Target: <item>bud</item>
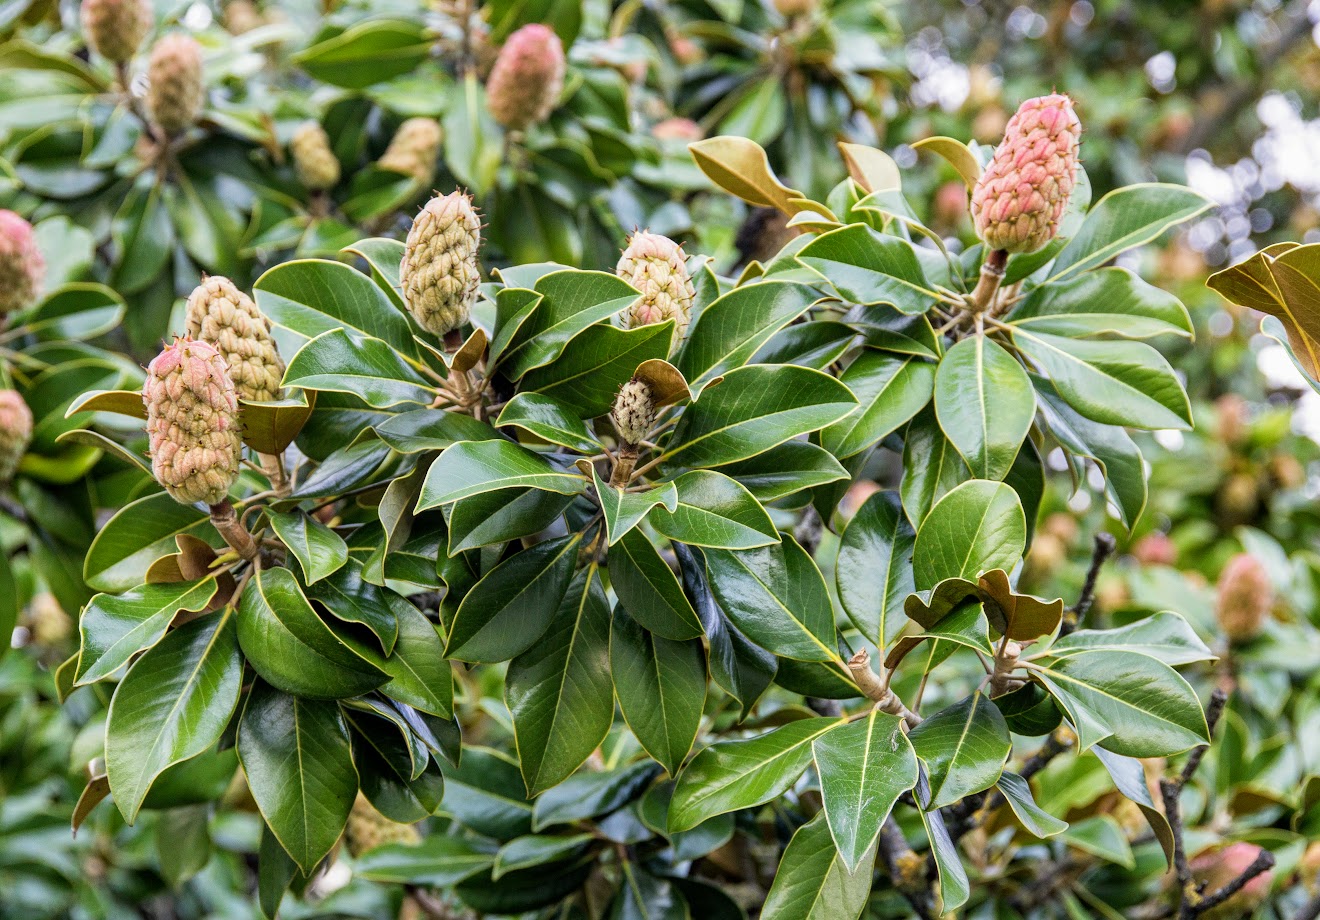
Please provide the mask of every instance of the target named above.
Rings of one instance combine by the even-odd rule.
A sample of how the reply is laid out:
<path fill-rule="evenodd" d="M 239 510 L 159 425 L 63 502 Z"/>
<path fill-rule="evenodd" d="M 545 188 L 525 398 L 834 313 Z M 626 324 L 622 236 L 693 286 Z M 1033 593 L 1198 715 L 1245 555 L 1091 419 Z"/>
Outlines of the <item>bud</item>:
<path fill-rule="evenodd" d="M 622 441 L 627 444 L 636 445 L 645 439 L 654 423 L 656 410 L 652 389 L 649 384 L 634 376 L 621 387 L 612 409 L 612 418 Z"/>
<path fill-rule="evenodd" d="M 45 262 L 37 246 L 32 225 L 13 211 L 0 209 L 0 322 L 10 313 L 24 309 L 35 301 L 44 279 Z"/>
<path fill-rule="evenodd" d="M 1068 549 L 1065 543 L 1053 533 L 1041 532 L 1035 536 L 1025 561 L 1026 570 L 1034 577 L 1046 577 L 1054 572 L 1068 560 Z"/>
<path fill-rule="evenodd" d="M 939 186 L 934 197 L 932 210 L 935 223 L 941 226 L 950 227 L 957 225 L 967 212 L 968 202 L 966 184 L 960 180 L 951 180 Z"/>
<path fill-rule="evenodd" d="M 339 181 L 341 173 L 340 164 L 331 147 L 329 137 L 319 122 L 309 121 L 300 126 L 291 138 L 290 149 L 299 181 L 310 191 L 323 191 L 334 187 Z"/>
<path fill-rule="evenodd" d="M 0 390 L 0 487 L 11 481 L 31 441 L 33 430 L 33 415 L 22 397 L 16 390 Z"/>
<path fill-rule="evenodd" d="M 407 237 L 400 276 L 404 301 L 420 326 L 441 338 L 466 323 L 477 293 L 480 277 L 478 258 L 481 232 L 480 221 L 467 194 L 456 191 L 448 195 L 434 197 L 425 205 L 415 219 Z"/>
<path fill-rule="evenodd" d="M 1217 423 L 1217 431 L 1220 441 L 1227 444 L 1234 444 L 1242 440 L 1247 431 L 1249 410 L 1245 399 L 1234 393 L 1227 393 L 1216 399 L 1214 405 Z"/>
<path fill-rule="evenodd" d="M 496 122 L 509 130 L 523 130 L 545 120 L 557 105 L 564 83 L 566 61 L 562 43 L 553 30 L 543 24 L 533 23 L 521 27 L 510 36 L 499 52 L 487 83 L 487 100 L 489 109 Z"/>
<path fill-rule="evenodd" d="M 430 185 L 434 175 L 436 162 L 440 152 L 443 136 L 441 125 L 432 118 L 415 117 L 406 120 L 398 129 L 378 163 L 379 167 L 412 176 L 422 186 Z"/>
<path fill-rule="evenodd" d="M 225 28 L 233 35 L 241 35 L 254 30 L 266 24 L 266 18 L 254 3 L 250 0 L 230 0 L 223 8 L 222 21 Z"/>
<path fill-rule="evenodd" d="M 223 358 L 210 343 L 183 338 L 168 346 L 149 364 L 143 396 L 147 412 L 147 429 L 153 474 L 169 494 L 181 503 L 215 505 L 224 500 L 238 475 L 242 449 L 236 392 Z"/>
<path fill-rule="evenodd" d="M 686 268 L 686 257 L 681 246 L 664 236 L 640 230 L 632 236 L 617 265 L 616 273 L 642 294 L 622 315 L 624 328 L 632 328 L 675 320 L 674 343 L 681 341 L 689 325 L 695 290 Z"/>
<path fill-rule="evenodd" d="M 151 0 L 83 0 L 81 7 L 81 21 L 83 33 L 90 47 L 102 57 L 113 63 L 125 63 L 133 58 L 155 21 Z"/>
<path fill-rule="evenodd" d="M 238 398 L 252 401 L 265 402 L 279 399 L 285 365 L 270 334 L 269 323 L 251 298 L 240 290 L 227 278 L 216 276 L 205 279 L 188 298 L 185 317 L 185 336 L 214 345 L 224 361 Z"/>
<path fill-rule="evenodd" d="M 421 837 L 415 826 L 392 821 L 375 809 L 363 795 L 358 794 L 350 813 L 345 830 L 345 842 L 351 856 L 357 857 L 377 847 L 387 844 L 401 844 L 414 845 L 420 843 Z"/>
<path fill-rule="evenodd" d="M 180 33 L 173 33 L 160 39 L 153 47 L 148 66 L 148 87 L 146 101 L 151 120 L 169 137 L 175 136 L 193 124 L 201 112 L 205 91 L 202 69 L 202 53 L 200 45 L 191 37 Z"/>
<path fill-rule="evenodd" d="M 1152 532 L 1139 539 L 1132 549 L 1132 554 L 1142 565 L 1161 565 L 1170 566 L 1175 564 L 1178 554 L 1177 547 L 1167 534 L 1160 532 Z"/>
<path fill-rule="evenodd" d="M 1065 544 L 1071 544 L 1075 542 L 1079 534 L 1080 530 L 1077 520 L 1073 515 L 1065 512 L 1054 512 L 1047 516 L 1042 526 L 1042 531 L 1053 535 Z"/>
<path fill-rule="evenodd" d="M 1274 600 L 1273 589 L 1264 565 L 1255 557 L 1247 553 L 1241 553 L 1231 558 L 1220 574 L 1217 586 L 1216 616 L 1221 630 L 1232 644 L 1247 642 L 1259 634 L 1270 614 Z"/>
<path fill-rule="evenodd" d="M 1245 472 L 1237 472 L 1227 477 L 1223 482 L 1216 496 L 1216 505 L 1219 515 L 1231 523 L 1243 523 L 1252 519 L 1259 509 L 1260 495 L 1259 483 L 1253 474 Z"/>
<path fill-rule="evenodd" d="M 1035 252 L 1048 243 L 1056 234 L 1076 178 L 1081 127 L 1069 97 L 1055 94 L 1025 101 L 1006 125 L 1003 140 L 974 188 L 971 205 L 976 231 L 989 250 L 1002 250 L 1012 253 Z"/>
<path fill-rule="evenodd" d="M 690 143 L 700 140 L 704 137 L 704 133 L 700 126 L 692 119 L 680 117 L 671 117 L 656 123 L 651 130 L 652 135 L 657 141 L 668 142 Z"/>
<path fill-rule="evenodd" d="M 1242 875 L 1263 851 L 1258 845 L 1238 841 L 1218 850 L 1202 853 L 1191 861 L 1190 867 L 1197 882 L 1205 882 L 1205 893 L 1212 893 Z M 1254 877 L 1237 893 L 1216 907 L 1199 915 L 1204 920 L 1234 920 L 1250 916 L 1267 899 L 1273 874 L 1272 868 Z"/>
<path fill-rule="evenodd" d="M 1298 488 L 1305 484 L 1307 476 L 1305 468 L 1297 458 L 1287 453 L 1276 453 L 1268 460 L 1268 468 L 1270 477 L 1279 488 L 1290 489 Z"/>

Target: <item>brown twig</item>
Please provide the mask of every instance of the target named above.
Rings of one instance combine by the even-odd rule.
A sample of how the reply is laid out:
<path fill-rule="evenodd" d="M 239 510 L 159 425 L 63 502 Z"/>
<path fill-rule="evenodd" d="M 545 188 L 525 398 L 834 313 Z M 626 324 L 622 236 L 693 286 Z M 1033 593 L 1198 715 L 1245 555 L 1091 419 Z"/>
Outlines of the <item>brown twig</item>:
<path fill-rule="evenodd" d="M 1065 636 L 1076 630 L 1089 612 L 1093 604 L 1097 579 L 1102 566 L 1114 552 L 1116 545 L 1114 537 L 1105 531 L 1095 534 L 1092 558 L 1084 583 L 1082 591 L 1076 604 L 1065 613 L 1060 629 L 1060 636 Z"/>
<path fill-rule="evenodd" d="M 921 717 L 907 708 L 889 686 L 889 674 L 880 677 L 871 667 L 869 652 L 866 648 L 862 648 L 848 660 L 846 664 L 853 679 L 864 696 L 874 701 L 877 707 L 886 713 L 902 717 L 909 727 L 914 727 L 922 721 Z"/>
<path fill-rule="evenodd" d="M 224 540 L 242 558 L 250 562 L 256 561 L 259 550 L 251 535 L 246 528 L 238 519 L 233 504 L 227 498 L 210 507 L 211 521 Z"/>

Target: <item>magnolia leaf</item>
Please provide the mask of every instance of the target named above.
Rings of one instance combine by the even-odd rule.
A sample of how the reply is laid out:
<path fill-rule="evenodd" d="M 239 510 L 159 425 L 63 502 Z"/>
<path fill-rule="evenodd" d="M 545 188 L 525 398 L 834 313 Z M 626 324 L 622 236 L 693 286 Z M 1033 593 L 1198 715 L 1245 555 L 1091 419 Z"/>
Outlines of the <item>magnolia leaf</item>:
<path fill-rule="evenodd" d="M 953 138 L 942 136 L 935 136 L 913 142 L 911 146 L 918 151 L 929 151 L 943 158 L 956 170 L 970 191 L 974 187 L 982 172 L 981 164 L 975 153 L 964 143 Z"/>
<path fill-rule="evenodd" d="M 792 214 L 795 210 L 789 202 L 790 198 L 803 198 L 802 193 L 783 185 L 771 169 L 765 150 L 756 142 L 744 137 L 720 136 L 701 140 L 689 145 L 689 149 L 698 167 L 718 186 L 753 205 L 777 208 L 787 214 Z"/>
<path fill-rule="evenodd" d="M 860 144 L 838 142 L 838 147 L 852 179 L 869 194 L 881 190 L 901 188 L 901 175 L 897 165 L 891 156 L 876 148 Z"/>

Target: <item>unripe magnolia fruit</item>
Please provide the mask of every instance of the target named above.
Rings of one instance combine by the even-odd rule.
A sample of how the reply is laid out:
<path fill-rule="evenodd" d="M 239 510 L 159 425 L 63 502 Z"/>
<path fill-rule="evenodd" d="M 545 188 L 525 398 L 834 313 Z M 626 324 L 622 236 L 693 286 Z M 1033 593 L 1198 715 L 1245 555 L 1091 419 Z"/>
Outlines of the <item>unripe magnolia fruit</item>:
<path fill-rule="evenodd" d="M 1191 861 L 1190 867 L 1196 880 L 1205 883 L 1205 893 L 1213 893 L 1245 872 L 1262 852 L 1262 847 L 1244 842 L 1236 842 L 1217 850 L 1200 854 Z M 1199 915 L 1206 920 L 1235 920 L 1249 916 L 1263 903 L 1269 892 L 1273 872 L 1272 868 L 1254 877 L 1237 893 L 1218 906 Z"/>
<path fill-rule="evenodd" d="M 299 181 L 310 191 L 323 191 L 331 188 L 338 183 L 341 173 L 341 166 L 331 147 L 329 137 L 319 122 L 309 121 L 300 126 L 290 140 L 290 150 Z"/>
<path fill-rule="evenodd" d="M 148 67 L 147 108 L 152 121 L 168 136 L 175 136 L 193 124 L 201 113 L 205 89 L 203 80 L 201 47 L 192 37 L 179 33 L 173 33 L 162 38 L 153 46 Z"/>
<path fill-rule="evenodd" d="M 1217 421 L 1217 431 L 1220 441 L 1227 444 L 1234 444 L 1240 441 L 1246 434 L 1249 410 L 1246 401 L 1239 394 L 1229 393 L 1218 397 L 1214 404 Z"/>
<path fill-rule="evenodd" d="M 375 809 L 363 795 L 359 794 L 350 812 L 345 831 L 345 842 L 350 854 L 355 858 L 381 845 L 396 843 L 412 845 L 420 842 L 421 838 L 415 826 L 392 821 Z"/>
<path fill-rule="evenodd" d="M 143 396 L 147 414 L 147 429 L 153 474 L 170 495 L 182 504 L 204 503 L 212 506 L 225 499 L 239 472 L 242 452 L 237 396 L 223 358 L 212 344 L 183 338 L 168 346 L 149 364 Z"/>
<path fill-rule="evenodd" d="M 644 441 L 655 421 L 656 409 L 652 388 L 644 381 L 634 377 L 622 386 L 617 396 L 611 413 L 616 429 L 625 444 L 636 445 Z"/>
<path fill-rule="evenodd" d="M 22 397 L 15 389 L 0 390 L 0 487 L 11 481 L 31 441 L 33 430 L 33 415 Z"/>
<path fill-rule="evenodd" d="M 480 277 L 478 254 L 480 243 L 480 221 L 468 195 L 456 191 L 447 195 L 434 197 L 422 209 L 415 219 L 407 237 L 400 276 L 404 299 L 411 314 L 424 329 L 441 337 L 465 324 L 477 293 Z"/>
<path fill-rule="evenodd" d="M 794 18 L 807 15 L 814 11 L 817 5 L 817 0 L 773 0 L 773 7 L 785 18 Z"/>
<path fill-rule="evenodd" d="M 31 224 L 13 211 L 0 209 L 0 322 L 10 313 L 26 308 L 35 301 L 44 279 L 45 263 L 37 245 Z"/>
<path fill-rule="evenodd" d="M 269 323 L 251 298 L 240 290 L 227 278 L 215 276 L 204 280 L 188 298 L 185 317 L 185 336 L 214 345 L 224 361 L 239 399 L 265 402 L 279 399 L 285 365 L 270 334 Z"/>
<path fill-rule="evenodd" d="M 675 322 L 674 343 L 681 341 L 689 325 L 695 290 L 686 267 L 686 257 L 681 246 L 666 237 L 646 231 L 638 231 L 632 236 L 617 265 L 617 275 L 639 291 L 641 296 L 622 313 L 622 320 L 624 328 L 634 328 L 671 320 Z"/>
<path fill-rule="evenodd" d="M 89 46 L 102 57 L 113 63 L 125 63 L 133 58 L 152 26 L 154 18 L 151 0 L 83 0 L 80 13 L 82 29 Z"/>
<path fill-rule="evenodd" d="M 1242 553 L 1233 557 L 1224 568 L 1218 579 L 1216 614 L 1220 628 L 1231 643 L 1246 642 L 1259 634 L 1270 614 L 1274 599 L 1273 589 L 1263 562 L 1248 553 Z"/>
<path fill-rule="evenodd" d="M 378 163 L 379 168 L 400 172 L 413 177 L 419 185 L 426 186 L 432 181 L 443 138 L 442 126 L 433 119 L 422 117 L 408 118 L 399 128 Z"/>
<path fill-rule="evenodd" d="M 989 250 L 1004 250 L 1010 253 L 1027 253 L 1039 250 L 1055 236 L 1076 179 L 1081 125 L 1068 96 L 1054 94 L 1025 101 L 1007 124 L 1002 142 L 974 187 L 971 206 L 976 232 Z"/>
<path fill-rule="evenodd" d="M 670 117 L 655 124 L 651 130 L 652 136 L 657 140 L 663 142 L 670 141 L 688 143 L 700 140 L 704 137 L 704 133 L 700 126 L 692 119 L 680 117 Z"/>
<path fill-rule="evenodd" d="M 557 105 L 563 86 L 566 69 L 566 60 L 562 43 L 553 30 L 538 22 L 521 27 L 511 35 L 500 50 L 487 83 L 487 99 L 489 110 L 497 123 L 510 130 L 522 130 L 545 120 Z"/>
<path fill-rule="evenodd" d="M 1152 532 L 1142 537 L 1132 548 L 1132 555 L 1141 563 L 1145 565 L 1173 565 L 1177 559 L 1177 547 L 1167 535 L 1161 532 Z"/>

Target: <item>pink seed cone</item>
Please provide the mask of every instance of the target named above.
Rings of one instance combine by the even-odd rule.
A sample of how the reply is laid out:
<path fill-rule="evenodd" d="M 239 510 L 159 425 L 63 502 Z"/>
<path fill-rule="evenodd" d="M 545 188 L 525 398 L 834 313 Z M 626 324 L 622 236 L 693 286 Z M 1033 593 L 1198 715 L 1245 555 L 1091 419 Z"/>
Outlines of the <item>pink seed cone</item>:
<path fill-rule="evenodd" d="M 522 130 L 545 120 L 556 106 L 564 83 L 566 61 L 562 42 L 550 27 L 534 23 L 523 26 L 511 35 L 499 52 L 487 83 L 488 107 L 495 120 L 509 130 Z"/>

